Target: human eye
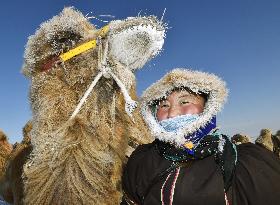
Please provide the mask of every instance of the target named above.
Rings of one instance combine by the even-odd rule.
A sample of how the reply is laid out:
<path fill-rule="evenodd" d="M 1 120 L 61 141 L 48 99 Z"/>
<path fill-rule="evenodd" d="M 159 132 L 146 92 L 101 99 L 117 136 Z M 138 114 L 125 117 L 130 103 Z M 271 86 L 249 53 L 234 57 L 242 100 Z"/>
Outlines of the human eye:
<path fill-rule="evenodd" d="M 168 108 L 169 106 L 169 104 L 165 101 L 164 101 L 160 103 L 160 108 Z"/>
<path fill-rule="evenodd" d="M 181 101 L 180 99 L 180 104 L 183 105 L 191 103 L 190 102 L 190 101 L 186 99 L 182 99 Z"/>

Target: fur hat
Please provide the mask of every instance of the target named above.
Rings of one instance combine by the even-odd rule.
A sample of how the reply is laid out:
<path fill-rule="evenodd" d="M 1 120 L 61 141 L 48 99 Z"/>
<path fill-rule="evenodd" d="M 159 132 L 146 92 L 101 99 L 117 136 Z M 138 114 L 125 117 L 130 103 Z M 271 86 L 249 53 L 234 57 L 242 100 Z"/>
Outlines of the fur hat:
<path fill-rule="evenodd" d="M 224 81 L 223 81 L 218 77 L 216 75 L 203 72 L 186 69 L 179 68 L 173 70 L 165 75 L 162 79 L 153 84 L 143 93 L 141 101 L 141 108 L 142 114 L 154 137 L 160 140 L 172 143 L 179 146 L 183 145 L 185 142 L 184 136 L 191 134 L 200 128 L 204 126 L 221 110 L 227 98 L 228 92 Z M 165 131 L 158 123 L 154 116 L 151 109 L 151 105 L 156 101 L 167 97 L 175 88 L 188 88 L 193 92 L 198 94 L 202 93 L 207 95 L 207 101 L 204 110 L 200 115 L 199 119 L 191 123 L 187 126 L 180 129 L 176 134 Z"/>

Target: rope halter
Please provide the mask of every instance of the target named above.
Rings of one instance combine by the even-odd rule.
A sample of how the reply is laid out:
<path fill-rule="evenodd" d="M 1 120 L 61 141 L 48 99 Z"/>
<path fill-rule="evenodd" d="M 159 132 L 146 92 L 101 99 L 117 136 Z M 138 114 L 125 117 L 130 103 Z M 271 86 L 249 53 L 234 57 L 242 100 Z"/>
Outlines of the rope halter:
<path fill-rule="evenodd" d="M 107 60 L 108 52 L 108 38 L 105 39 L 104 44 L 104 50 L 102 44 L 102 39 L 109 31 L 109 25 L 106 25 L 98 31 L 98 35 L 97 39 L 92 40 L 85 43 L 79 46 L 59 55 L 59 59 L 64 62 L 90 49 L 92 49 L 98 46 L 98 68 L 99 72 L 94 78 L 92 82 L 86 91 L 76 107 L 70 118 L 73 119 L 79 112 L 82 106 L 86 101 L 91 92 L 102 76 L 106 78 L 113 78 L 119 87 L 124 97 L 125 101 L 125 110 L 128 115 L 132 118 L 132 113 L 137 106 L 136 101 L 132 100 L 125 86 L 121 80 L 112 72 L 112 70 L 108 64 Z"/>

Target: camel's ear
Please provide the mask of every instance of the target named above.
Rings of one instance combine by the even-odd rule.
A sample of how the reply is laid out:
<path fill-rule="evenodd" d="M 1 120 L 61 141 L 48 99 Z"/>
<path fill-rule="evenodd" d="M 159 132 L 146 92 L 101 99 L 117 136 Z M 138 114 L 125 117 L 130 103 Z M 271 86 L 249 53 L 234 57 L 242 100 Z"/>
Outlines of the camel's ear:
<path fill-rule="evenodd" d="M 161 21 L 157 20 L 153 15 L 148 17 L 131 17 L 126 19 L 122 21 L 113 21 L 108 25 L 110 25 L 109 40 L 109 56 L 115 61 L 122 64 L 132 70 L 140 68 L 150 59 L 158 54 L 162 47 L 164 42 L 165 32 L 165 28 Z"/>

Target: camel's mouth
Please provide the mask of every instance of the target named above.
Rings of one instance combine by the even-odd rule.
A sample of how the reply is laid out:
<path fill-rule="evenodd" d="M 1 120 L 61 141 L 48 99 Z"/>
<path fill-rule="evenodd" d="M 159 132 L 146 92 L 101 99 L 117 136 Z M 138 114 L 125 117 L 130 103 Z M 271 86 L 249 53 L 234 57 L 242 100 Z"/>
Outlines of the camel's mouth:
<path fill-rule="evenodd" d="M 162 48 L 164 42 L 165 32 L 165 28 L 162 22 L 157 20 L 154 16 L 150 16 L 146 17 L 131 17 L 123 21 L 112 21 L 110 24 L 110 30 L 108 38 L 109 42 L 109 56 L 114 60 L 122 64 L 132 70 L 140 68 L 150 59 L 158 54 Z"/>

